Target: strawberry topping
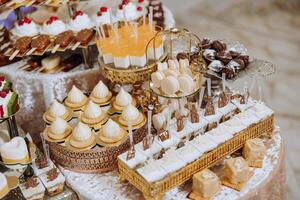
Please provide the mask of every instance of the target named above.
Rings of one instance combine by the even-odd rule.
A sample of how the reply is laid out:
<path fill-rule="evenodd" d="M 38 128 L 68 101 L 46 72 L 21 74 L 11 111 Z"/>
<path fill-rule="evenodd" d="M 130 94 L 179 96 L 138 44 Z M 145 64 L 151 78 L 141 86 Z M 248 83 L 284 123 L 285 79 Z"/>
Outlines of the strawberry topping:
<path fill-rule="evenodd" d="M 5 79 L 5 77 L 4 76 L 0 76 L 0 81 L 4 81 Z"/>
<path fill-rule="evenodd" d="M 106 7 L 101 7 L 100 10 L 102 12 L 107 12 L 108 10 L 108 8 Z"/>
<path fill-rule="evenodd" d="M 97 14 L 97 16 L 102 16 L 102 12 L 100 11 L 98 11 Z"/>
<path fill-rule="evenodd" d="M 3 98 L 5 98 L 6 97 L 8 93 L 4 92 L 6 91 L 1 91 L 0 93 L 0 97 Z"/>
<path fill-rule="evenodd" d="M 75 20 L 77 16 L 82 16 L 83 14 L 83 12 L 79 10 L 78 12 L 77 10 L 72 18 L 74 20 Z"/>
<path fill-rule="evenodd" d="M 123 9 L 123 5 L 121 4 L 120 3 L 118 7 L 120 11 L 121 10 Z"/>
<path fill-rule="evenodd" d="M 122 5 L 127 5 L 128 4 L 128 0 L 123 0 L 122 3 Z"/>
<path fill-rule="evenodd" d="M 0 117 L 3 118 L 4 116 L 4 110 L 2 104 L 0 107 Z"/>
<path fill-rule="evenodd" d="M 138 3 L 143 3 L 145 1 L 143 0 L 138 0 Z"/>
<path fill-rule="evenodd" d="M 31 23 L 31 19 L 30 19 L 26 17 L 25 16 L 23 20 L 24 22 L 25 23 L 30 24 Z"/>
<path fill-rule="evenodd" d="M 137 9 L 137 11 L 142 11 L 144 9 L 140 6 L 138 6 Z"/>

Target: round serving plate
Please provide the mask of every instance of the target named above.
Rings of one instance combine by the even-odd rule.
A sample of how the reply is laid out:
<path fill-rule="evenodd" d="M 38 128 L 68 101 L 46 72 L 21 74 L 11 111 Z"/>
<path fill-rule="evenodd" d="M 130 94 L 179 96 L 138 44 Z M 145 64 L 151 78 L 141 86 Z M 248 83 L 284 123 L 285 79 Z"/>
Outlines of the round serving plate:
<path fill-rule="evenodd" d="M 50 154 L 53 160 L 58 164 L 62 166 L 67 169 L 78 172 L 83 172 L 87 173 L 96 172 L 105 172 L 113 170 L 117 168 L 117 156 L 124 152 L 128 150 L 130 145 L 128 137 L 127 139 L 121 143 L 116 146 L 112 147 L 105 147 L 97 146 L 89 150 L 79 152 L 73 151 L 65 146 L 54 142 L 47 141 L 48 145 L 49 143 Z M 143 127 L 134 131 L 133 136 L 135 144 L 141 142 L 147 132 L 146 130 L 146 126 Z"/>

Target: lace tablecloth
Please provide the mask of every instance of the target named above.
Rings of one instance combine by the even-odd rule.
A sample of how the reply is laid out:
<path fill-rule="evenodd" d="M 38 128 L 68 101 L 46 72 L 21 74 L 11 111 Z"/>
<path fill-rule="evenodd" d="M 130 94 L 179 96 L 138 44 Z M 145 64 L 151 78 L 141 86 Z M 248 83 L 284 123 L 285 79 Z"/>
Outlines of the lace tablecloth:
<path fill-rule="evenodd" d="M 222 186 L 222 188 L 218 195 L 216 195 L 214 199 L 219 200 L 250 199 L 273 200 L 286 198 L 285 184 L 284 151 L 283 143 L 278 126 L 275 131 L 272 140 L 269 141 L 269 147 L 263 164 L 263 168 L 252 168 L 254 175 L 247 183 L 240 192 L 234 190 L 227 187 Z M 102 174 L 83 174 L 74 172 L 61 168 L 62 171 L 66 178 L 68 184 L 78 195 L 81 200 L 123 200 L 127 199 L 132 200 L 143 199 L 142 194 L 129 183 L 120 183 L 116 171 Z M 164 200 L 184 200 L 191 189 L 191 183 L 187 183 L 166 193 Z"/>

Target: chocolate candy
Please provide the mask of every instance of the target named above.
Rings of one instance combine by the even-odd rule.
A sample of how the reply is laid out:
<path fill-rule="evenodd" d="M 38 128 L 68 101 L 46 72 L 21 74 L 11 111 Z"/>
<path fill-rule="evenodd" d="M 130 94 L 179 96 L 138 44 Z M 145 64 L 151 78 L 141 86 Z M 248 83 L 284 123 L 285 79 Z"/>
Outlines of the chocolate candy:
<path fill-rule="evenodd" d="M 64 48 L 68 46 L 74 39 L 75 38 L 72 31 L 67 31 L 60 33 L 57 37 L 54 42 L 55 44 L 60 46 L 60 48 Z"/>
<path fill-rule="evenodd" d="M 48 35 L 39 35 L 38 37 L 32 40 L 31 44 L 31 48 L 36 48 L 36 51 L 41 52 L 42 52 L 49 46 L 50 42 L 50 36 Z"/>
<path fill-rule="evenodd" d="M 243 60 L 245 65 L 247 66 L 249 63 L 249 56 L 247 55 L 239 55 L 238 58 Z"/>
<path fill-rule="evenodd" d="M 215 72 L 219 72 L 222 71 L 223 67 L 224 69 L 224 65 L 221 61 L 217 60 L 212 61 L 208 66 L 208 70 L 209 69 Z"/>
<path fill-rule="evenodd" d="M 179 53 L 178 53 L 176 57 L 178 59 L 176 60 L 185 59 L 189 59 L 189 57 L 187 53 L 183 52 Z"/>
<path fill-rule="evenodd" d="M 209 39 L 205 38 L 201 41 L 201 45 L 203 49 L 207 49 L 211 48 L 211 41 Z"/>
<path fill-rule="evenodd" d="M 203 53 L 204 58 L 208 60 L 208 61 L 212 61 L 215 60 L 216 55 L 216 51 L 213 49 L 205 49 Z"/>
<path fill-rule="evenodd" d="M 32 39 L 31 37 L 25 36 L 24 37 L 18 38 L 14 46 L 14 49 L 19 51 L 20 54 L 22 54 L 26 52 L 30 47 L 30 46 Z"/>
<path fill-rule="evenodd" d="M 225 51 L 226 49 L 226 44 L 220 41 L 216 40 L 212 42 L 212 49 L 216 50 L 218 52 Z"/>
<path fill-rule="evenodd" d="M 62 61 L 61 66 L 61 67 L 65 68 L 62 70 L 65 72 L 67 72 L 71 70 L 82 63 L 83 61 L 81 56 L 77 54 L 75 54 Z"/>
<path fill-rule="evenodd" d="M 93 37 L 94 33 L 92 29 L 85 29 L 81 30 L 81 31 L 77 33 L 76 39 L 79 43 L 80 42 L 81 45 L 87 45 Z"/>
<path fill-rule="evenodd" d="M 227 64 L 232 60 L 232 55 L 231 57 L 230 53 L 223 51 L 219 52 L 216 54 L 217 59 L 221 61 L 226 65 Z"/>

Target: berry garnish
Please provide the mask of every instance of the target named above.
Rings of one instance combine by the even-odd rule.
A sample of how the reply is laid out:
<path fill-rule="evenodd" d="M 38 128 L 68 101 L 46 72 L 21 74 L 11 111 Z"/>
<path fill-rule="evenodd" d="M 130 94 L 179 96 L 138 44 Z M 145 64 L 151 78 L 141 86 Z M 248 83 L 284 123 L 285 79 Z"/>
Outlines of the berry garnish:
<path fill-rule="evenodd" d="M 120 11 L 121 10 L 123 9 L 123 5 L 121 4 L 120 3 L 118 7 Z"/>
<path fill-rule="evenodd" d="M 123 0 L 122 3 L 122 5 L 127 5 L 128 4 L 128 0 Z"/>
<path fill-rule="evenodd" d="M 24 22 L 23 20 L 19 20 L 18 23 L 19 26 L 21 26 L 25 23 Z"/>
<path fill-rule="evenodd" d="M 140 6 L 138 6 L 137 9 L 137 11 L 142 11 L 144 9 Z"/>
<path fill-rule="evenodd" d="M 24 23 L 30 24 L 31 23 L 31 19 L 30 19 L 26 17 L 24 19 Z"/>
<path fill-rule="evenodd" d="M 50 20 L 54 21 L 58 20 L 58 17 L 56 16 L 52 16 L 51 15 Z"/>
<path fill-rule="evenodd" d="M 106 7 L 101 7 L 100 10 L 102 12 L 107 12 L 108 8 Z"/>
<path fill-rule="evenodd" d="M 74 20 L 75 20 L 77 16 L 82 16 L 83 14 L 83 12 L 79 10 L 78 12 L 77 10 L 72 18 Z"/>
<path fill-rule="evenodd" d="M 7 93 L 3 91 L 0 92 L 0 97 L 3 98 L 5 98 L 7 95 Z"/>
<path fill-rule="evenodd" d="M 143 0 L 138 0 L 138 3 L 143 3 L 145 1 Z"/>
<path fill-rule="evenodd" d="M 98 11 L 97 14 L 97 16 L 102 16 L 102 12 L 100 11 Z"/>
<path fill-rule="evenodd" d="M 5 77 L 4 76 L 0 76 L 0 81 L 4 81 L 5 79 Z"/>

